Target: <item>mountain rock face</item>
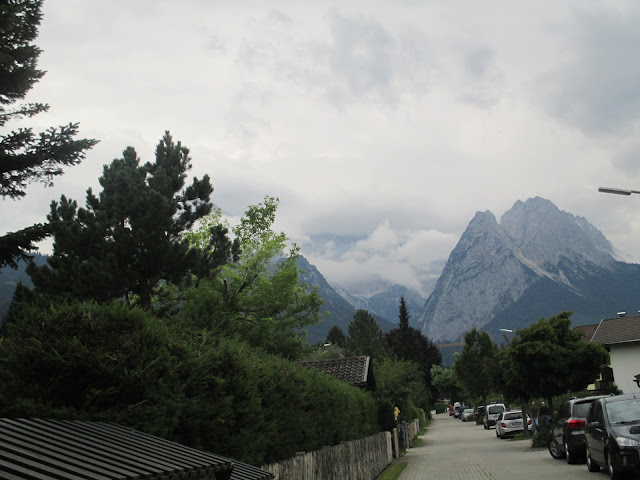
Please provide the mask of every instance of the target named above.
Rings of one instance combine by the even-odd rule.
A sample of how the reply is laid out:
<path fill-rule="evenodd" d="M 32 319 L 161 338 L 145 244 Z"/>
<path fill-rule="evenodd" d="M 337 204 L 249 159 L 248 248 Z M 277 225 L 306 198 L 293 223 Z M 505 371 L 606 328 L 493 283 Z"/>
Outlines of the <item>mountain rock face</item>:
<path fill-rule="evenodd" d="M 369 313 L 378 315 L 392 323 L 397 324 L 398 322 L 400 298 L 404 297 L 407 308 L 411 316 L 417 318 L 421 313 L 423 309 L 425 300 L 418 292 L 401 285 L 393 284 L 387 284 L 383 290 L 373 294 L 364 294 L 352 293 L 343 288 L 335 288 L 338 293 L 357 309 L 366 309 Z"/>
<path fill-rule="evenodd" d="M 414 324 L 428 337 L 437 341 L 456 340 L 474 326 L 488 330 L 499 342 L 500 328 L 517 330 L 543 317 L 553 316 L 563 310 L 575 312 L 572 320 L 574 324 L 594 323 L 621 310 L 637 311 L 637 296 L 640 279 L 640 266 L 619 262 L 614 259 L 612 244 L 585 219 L 560 210 L 551 201 L 537 197 L 523 202 L 519 201 L 503 215 L 499 224 L 492 212 L 478 212 L 471 221 L 451 254 L 433 291 L 427 300 L 422 314 Z"/>
<path fill-rule="evenodd" d="M 325 312 L 322 323 L 317 325 L 306 327 L 308 341 L 313 344 L 323 342 L 331 328 L 336 325 L 348 336 L 348 325 L 352 321 L 357 310 L 354 306 L 334 290 L 315 266 L 310 264 L 303 256 L 299 256 L 297 263 L 303 272 L 300 276 L 301 281 L 305 283 L 311 288 L 317 287 L 320 295 L 324 301 L 320 311 Z M 394 324 L 370 311 L 369 311 L 379 324 L 382 331 L 386 332 L 394 328 Z"/>

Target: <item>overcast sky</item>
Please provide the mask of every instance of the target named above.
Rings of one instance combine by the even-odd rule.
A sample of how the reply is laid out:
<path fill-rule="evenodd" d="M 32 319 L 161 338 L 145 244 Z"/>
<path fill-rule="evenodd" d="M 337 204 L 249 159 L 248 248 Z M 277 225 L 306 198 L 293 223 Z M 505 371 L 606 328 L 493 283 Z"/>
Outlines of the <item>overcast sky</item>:
<path fill-rule="evenodd" d="M 599 185 L 640 189 L 640 4 L 635 0 L 513 2 L 509 0 L 304 1 L 116 0 L 45 0 L 38 44 L 43 51 L 38 66 L 48 72 L 25 100 L 49 102 L 51 110 L 28 122 L 37 129 L 79 121 L 82 136 L 101 140 L 84 162 L 56 179 L 53 189 L 34 184 L 23 201 L 2 200 L 0 224 L 5 232 L 46 220 L 50 201 L 64 194 L 84 204 L 86 187 L 97 187 L 102 168 L 131 144 L 144 161 L 152 160 L 155 146 L 166 129 L 191 150 L 194 175 L 210 174 L 215 189 L 212 200 L 225 211 L 236 216 L 268 195 L 280 198 L 277 227 L 302 247 L 302 252 L 334 285 L 381 278 L 422 290 L 435 277 L 476 211 L 491 210 L 498 218 L 517 201 L 540 195 L 573 215 L 584 216 L 609 239 L 627 261 L 640 262 L 640 195 L 627 197 L 597 193 Z"/>

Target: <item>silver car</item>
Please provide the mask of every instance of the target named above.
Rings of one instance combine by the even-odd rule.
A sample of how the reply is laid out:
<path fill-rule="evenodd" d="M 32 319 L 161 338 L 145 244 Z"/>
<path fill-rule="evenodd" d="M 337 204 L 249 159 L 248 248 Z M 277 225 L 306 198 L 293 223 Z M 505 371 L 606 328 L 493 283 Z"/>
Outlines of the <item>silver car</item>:
<path fill-rule="evenodd" d="M 522 411 L 506 411 L 501 413 L 496 422 L 496 436 L 502 439 L 524 430 Z M 531 421 L 528 415 L 526 415 L 528 427 L 529 431 L 532 428 Z"/>
<path fill-rule="evenodd" d="M 469 409 L 465 409 L 462 413 L 461 418 L 462 421 L 470 421 L 474 416 L 474 409 L 470 408 Z"/>

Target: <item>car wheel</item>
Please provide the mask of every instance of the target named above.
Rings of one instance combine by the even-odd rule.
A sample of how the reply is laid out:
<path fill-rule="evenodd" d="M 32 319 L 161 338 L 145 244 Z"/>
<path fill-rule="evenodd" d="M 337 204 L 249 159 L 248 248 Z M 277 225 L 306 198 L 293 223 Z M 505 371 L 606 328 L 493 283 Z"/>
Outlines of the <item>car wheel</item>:
<path fill-rule="evenodd" d="M 567 442 L 565 438 L 564 442 L 565 458 L 567 463 L 570 464 L 575 464 L 576 462 L 576 456 L 574 451 L 572 451 Z"/>
<path fill-rule="evenodd" d="M 605 458 L 607 465 L 607 470 L 611 480 L 616 480 L 620 478 L 621 476 L 620 472 L 618 467 L 608 454 L 607 455 L 606 453 Z"/>
<path fill-rule="evenodd" d="M 592 461 L 589 449 L 590 448 L 586 447 L 586 461 L 587 467 L 590 472 L 597 472 L 600 470 L 600 466 L 594 462 Z"/>
<path fill-rule="evenodd" d="M 484 423 L 483 426 L 485 430 L 488 430 L 488 427 L 486 423 Z"/>
<path fill-rule="evenodd" d="M 564 455 L 562 451 L 560 451 L 559 446 L 557 442 L 554 437 L 549 443 L 548 448 L 551 455 L 554 459 L 562 459 Z"/>

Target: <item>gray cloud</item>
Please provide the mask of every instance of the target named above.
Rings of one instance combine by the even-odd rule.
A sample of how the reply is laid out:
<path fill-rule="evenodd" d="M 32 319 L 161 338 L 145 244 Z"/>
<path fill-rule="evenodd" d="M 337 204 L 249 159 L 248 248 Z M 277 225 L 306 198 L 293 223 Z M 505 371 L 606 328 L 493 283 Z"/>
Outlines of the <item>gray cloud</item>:
<path fill-rule="evenodd" d="M 553 114 L 588 133 L 619 134 L 630 129 L 634 123 L 640 119 L 640 57 L 637 50 L 640 43 L 640 9 L 635 3 L 628 3 L 620 9 L 597 8 L 576 11 L 571 23 L 556 27 L 567 31 L 563 43 L 556 53 L 557 67 L 540 79 L 540 89 L 545 94 L 547 107 Z"/>

